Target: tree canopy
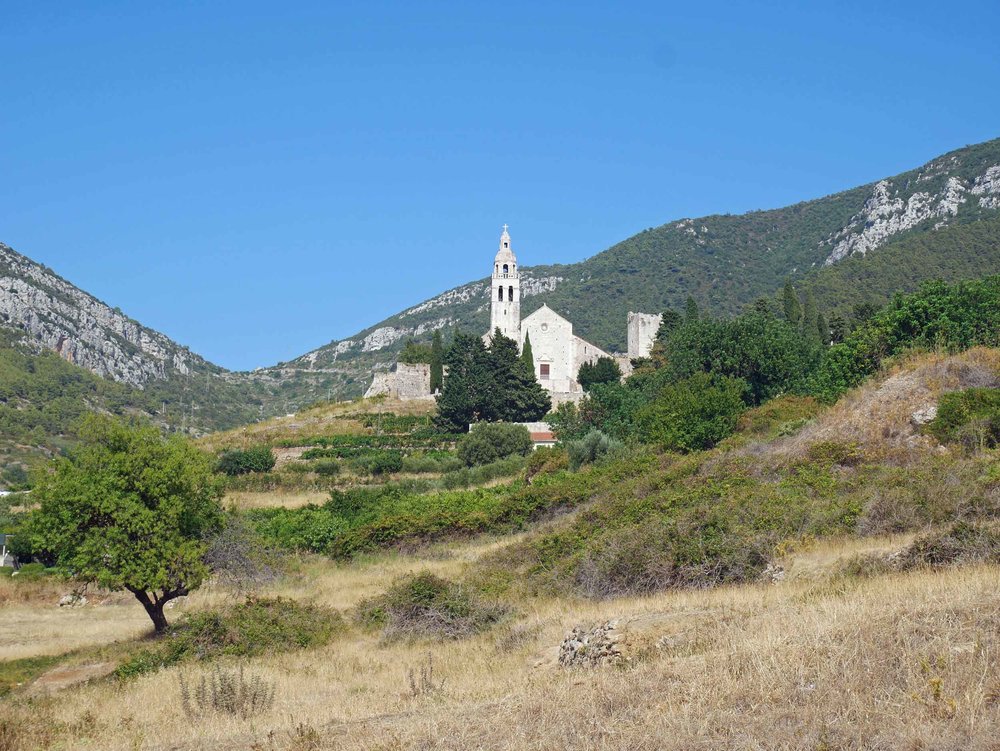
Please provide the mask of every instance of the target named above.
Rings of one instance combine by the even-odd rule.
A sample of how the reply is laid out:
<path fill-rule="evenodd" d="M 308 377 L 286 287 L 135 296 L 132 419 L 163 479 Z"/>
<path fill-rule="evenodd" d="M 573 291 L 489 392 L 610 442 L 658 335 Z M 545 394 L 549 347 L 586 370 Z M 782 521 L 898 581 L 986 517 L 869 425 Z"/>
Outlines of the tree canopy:
<path fill-rule="evenodd" d="M 479 337 L 457 333 L 444 358 L 448 371 L 438 402 L 437 426 L 452 432 L 464 432 L 469 424 L 482 421 L 491 422 L 499 421 L 510 422 L 532 421 L 541 419 L 551 408 L 551 399 L 535 378 L 534 372 L 520 359 L 517 343 L 501 334 L 498 328 L 492 336 L 489 348 Z"/>
<path fill-rule="evenodd" d="M 158 633 L 168 626 L 162 609 L 167 602 L 197 589 L 209 572 L 205 563 L 206 537 L 221 529 L 223 516 L 220 500 L 223 491 L 212 471 L 213 459 L 179 436 L 164 438 L 155 427 L 96 415 L 86 418 L 79 432 L 82 441 L 66 457 L 56 460 L 51 471 L 39 480 L 32 495 L 40 505 L 27 521 L 34 548 L 52 554 L 58 566 L 80 580 L 132 592 L 145 609 Z"/>

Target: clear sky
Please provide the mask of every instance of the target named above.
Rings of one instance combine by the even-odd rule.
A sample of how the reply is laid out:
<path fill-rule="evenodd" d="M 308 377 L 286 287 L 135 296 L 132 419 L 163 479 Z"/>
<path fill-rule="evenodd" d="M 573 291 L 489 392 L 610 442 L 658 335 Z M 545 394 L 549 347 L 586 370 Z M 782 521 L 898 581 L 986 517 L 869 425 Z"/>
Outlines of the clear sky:
<path fill-rule="evenodd" d="M 245 369 L 286 360 L 360 329 L 450 287 L 487 275 L 503 222 L 524 265 L 581 260 L 643 229 L 681 217 L 773 207 L 827 194 L 907 169 L 950 149 L 1000 136 L 1000 2 L 710 2 L 588 3 L 251 2 L 0 3 L 0 239 L 83 288 L 225 367 Z"/>

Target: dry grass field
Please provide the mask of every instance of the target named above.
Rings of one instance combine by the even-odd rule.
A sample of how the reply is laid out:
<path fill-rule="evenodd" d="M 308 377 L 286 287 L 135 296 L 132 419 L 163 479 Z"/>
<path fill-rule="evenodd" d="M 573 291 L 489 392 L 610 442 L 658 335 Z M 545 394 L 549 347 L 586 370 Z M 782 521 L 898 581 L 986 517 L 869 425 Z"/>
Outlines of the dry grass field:
<path fill-rule="evenodd" d="M 355 625 L 324 648 L 244 661 L 245 670 L 275 685 L 274 707 L 252 720 L 216 715 L 193 721 L 182 711 L 180 678 L 195 682 L 204 669 L 190 665 L 167 669 L 121 684 L 106 678 L 31 700 L 15 692 L 0 709 L 0 750 L 48 747 L 72 749 L 579 749 L 808 748 L 990 749 L 1000 732 L 1000 572 L 994 567 L 957 568 L 856 579 L 838 575 L 842 562 L 861 553 L 896 549 L 905 538 L 829 541 L 786 556 L 784 582 L 700 591 L 678 591 L 641 598 L 602 602 L 537 598 L 517 603 L 518 616 L 488 633 L 459 642 L 418 641 L 389 644 Z M 428 570 L 452 578 L 501 542 L 490 541 L 430 549 L 419 557 L 387 556 L 342 566 L 307 558 L 273 590 L 275 594 L 323 603 L 345 611 L 405 573 Z M 59 610 L 49 601 L 36 603 L 30 625 L 39 653 L 131 638 L 143 631 L 142 612 L 132 604 Z M 571 627 L 630 617 L 651 624 L 626 646 L 623 664 L 591 669 L 564 669 L 556 663 L 557 646 Z M 209 585 L 182 607 L 202 608 L 228 595 Z M 3 611 L 3 622 L 23 618 L 33 607 L 25 603 Z M 52 638 L 57 625 L 74 637 L 65 643 Z M 26 644 L 7 655 L 27 656 L 32 649 Z"/>

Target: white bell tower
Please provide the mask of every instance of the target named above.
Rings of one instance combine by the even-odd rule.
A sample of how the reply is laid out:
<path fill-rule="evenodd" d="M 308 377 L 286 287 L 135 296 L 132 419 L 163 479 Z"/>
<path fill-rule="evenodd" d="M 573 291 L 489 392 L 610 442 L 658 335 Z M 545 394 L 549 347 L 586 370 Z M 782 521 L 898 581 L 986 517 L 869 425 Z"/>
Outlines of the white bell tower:
<path fill-rule="evenodd" d="M 520 302 L 519 273 L 517 269 L 517 260 L 511 248 L 510 236 L 508 232 L 508 225 L 504 224 L 492 274 L 491 295 L 491 315 L 490 336 L 498 327 L 505 336 L 520 344 Z"/>

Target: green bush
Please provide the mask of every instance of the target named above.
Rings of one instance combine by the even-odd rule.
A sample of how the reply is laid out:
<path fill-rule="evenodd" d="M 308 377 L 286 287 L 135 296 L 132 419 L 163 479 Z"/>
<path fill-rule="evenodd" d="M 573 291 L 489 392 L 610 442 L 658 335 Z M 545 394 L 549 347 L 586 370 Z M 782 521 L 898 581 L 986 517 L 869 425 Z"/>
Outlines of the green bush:
<path fill-rule="evenodd" d="M 352 461 L 352 467 L 360 474 L 382 475 L 401 472 L 403 468 L 403 457 L 399 451 L 373 451 Z"/>
<path fill-rule="evenodd" d="M 711 448 L 734 431 L 740 416 L 745 410 L 744 396 L 747 390 L 746 383 L 741 379 L 697 373 L 690 377 L 665 386 L 651 404 L 639 411 L 637 418 L 640 436 L 645 441 L 673 451 L 687 452 Z"/>
<path fill-rule="evenodd" d="M 479 633 L 495 625 L 510 612 L 502 603 L 487 601 L 468 588 L 429 573 L 424 573 L 400 580 L 382 595 L 362 602 L 357 608 L 357 618 L 363 625 L 382 629 L 383 637 L 389 639 L 423 637 L 458 639 Z"/>
<path fill-rule="evenodd" d="M 515 475 L 522 469 L 525 463 L 524 457 L 515 455 L 488 464 L 472 467 L 460 466 L 444 474 L 441 480 L 442 485 L 447 489 L 465 488 L 486 483 L 496 479 Z"/>
<path fill-rule="evenodd" d="M 522 425 L 507 423 L 480 423 L 473 426 L 469 433 L 462 436 L 457 443 L 457 455 L 468 466 L 485 465 L 515 455 L 525 456 L 531 452 L 533 445 L 529 431 Z"/>
<path fill-rule="evenodd" d="M 595 429 L 589 432 L 582 439 L 567 443 L 568 463 L 569 467 L 576 472 L 583 465 L 592 463 L 604 456 L 622 449 L 624 445 L 621 441 L 610 437 Z"/>
<path fill-rule="evenodd" d="M 331 459 L 313 461 L 306 465 L 308 469 L 322 476 L 335 476 L 341 473 L 341 465 L 337 460 Z"/>
<path fill-rule="evenodd" d="M 972 388 L 965 390 L 943 394 L 939 400 L 937 415 L 927 426 L 927 430 L 943 443 L 960 443 L 971 450 L 997 447 L 1000 442 L 1000 388 Z"/>
<path fill-rule="evenodd" d="M 247 657 L 317 647 L 327 643 L 342 626 L 342 620 L 337 612 L 327 608 L 283 598 L 250 598 L 245 602 L 223 611 L 204 611 L 189 614 L 168 629 L 165 638 L 152 648 L 137 653 L 118 667 L 115 674 L 120 679 L 130 678 L 185 661 L 211 659 L 225 655 Z"/>
<path fill-rule="evenodd" d="M 905 550 L 901 560 L 901 567 L 905 569 L 926 566 L 958 565 L 983 562 L 996 563 L 1000 562 L 1000 533 L 984 525 L 960 521 L 943 531 L 929 534 L 918 538 Z"/>
<path fill-rule="evenodd" d="M 220 456 L 217 467 L 218 471 L 230 476 L 237 476 L 252 473 L 265 473 L 274 468 L 276 460 L 271 448 L 266 446 L 260 446 L 247 449 L 235 449 L 224 451 Z"/>

